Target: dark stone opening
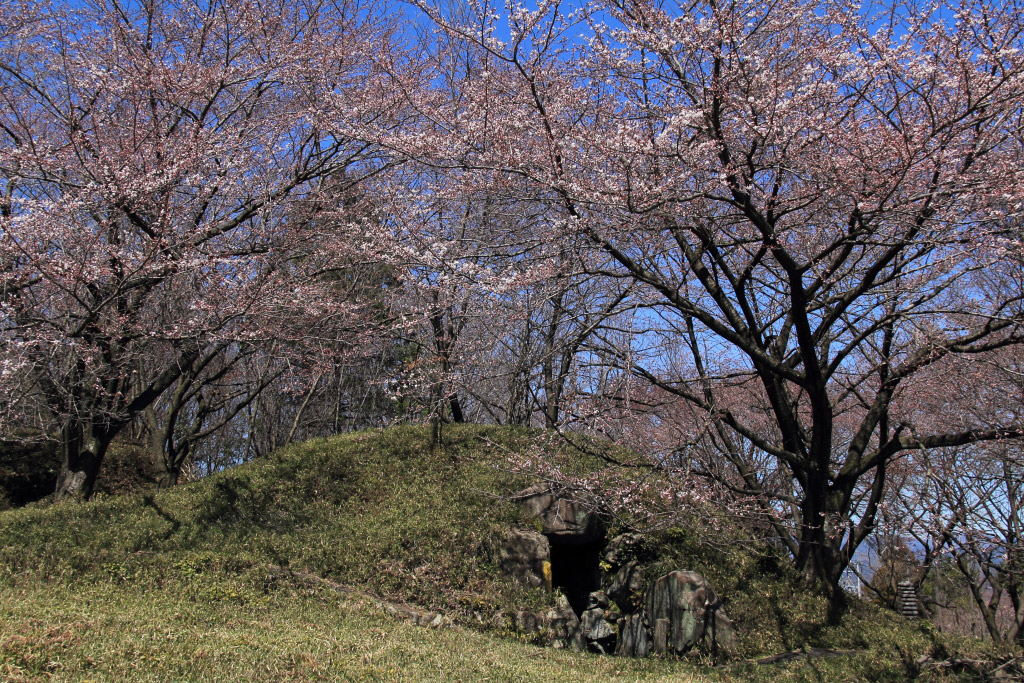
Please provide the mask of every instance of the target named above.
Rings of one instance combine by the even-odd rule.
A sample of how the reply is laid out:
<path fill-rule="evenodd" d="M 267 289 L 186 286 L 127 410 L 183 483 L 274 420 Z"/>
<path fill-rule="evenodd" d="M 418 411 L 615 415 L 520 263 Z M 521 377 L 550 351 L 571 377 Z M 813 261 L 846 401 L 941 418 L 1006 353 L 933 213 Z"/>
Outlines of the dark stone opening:
<path fill-rule="evenodd" d="M 561 588 L 578 618 L 587 608 L 590 593 L 601 589 L 601 572 L 599 564 L 605 544 L 603 539 L 587 542 L 577 542 L 573 539 L 552 534 L 548 536 L 550 547 L 552 582 L 553 588 Z"/>

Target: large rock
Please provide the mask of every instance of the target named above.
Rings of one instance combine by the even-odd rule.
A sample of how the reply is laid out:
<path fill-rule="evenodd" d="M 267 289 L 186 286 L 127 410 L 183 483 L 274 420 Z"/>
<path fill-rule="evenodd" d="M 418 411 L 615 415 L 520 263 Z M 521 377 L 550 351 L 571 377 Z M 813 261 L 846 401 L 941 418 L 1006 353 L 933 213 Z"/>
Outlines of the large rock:
<path fill-rule="evenodd" d="M 525 512 L 539 521 L 544 534 L 558 541 L 576 543 L 592 543 L 601 539 L 603 535 L 603 528 L 597 516 L 576 502 L 561 496 L 548 484 L 538 484 L 519 493 L 516 497 L 522 504 Z"/>
<path fill-rule="evenodd" d="M 650 558 L 644 538 L 640 533 L 624 533 L 611 538 L 606 544 L 603 555 L 604 562 L 608 564 L 611 569 L 616 570 L 627 563 L 634 560 L 642 561 Z"/>
<path fill-rule="evenodd" d="M 547 610 L 543 615 L 544 631 L 543 636 L 555 647 L 566 647 L 578 651 L 584 648 L 584 640 L 580 620 L 564 596 L 559 596 L 556 606 Z"/>
<path fill-rule="evenodd" d="M 587 609 L 600 608 L 605 609 L 610 606 L 610 601 L 606 591 L 593 591 L 588 596 Z"/>
<path fill-rule="evenodd" d="M 735 644 L 734 628 L 716 593 L 703 576 L 695 572 L 674 571 L 654 581 L 644 593 L 643 610 L 653 651 L 657 653 L 682 654 L 701 643 L 710 651 L 734 652 Z"/>
<path fill-rule="evenodd" d="M 617 638 L 617 621 L 619 617 L 618 612 L 610 609 L 610 601 L 608 595 L 603 591 L 594 591 L 589 594 L 586 608 L 580 616 L 582 638 L 589 650 L 603 654 L 610 654 L 614 652 Z"/>
<path fill-rule="evenodd" d="M 617 637 L 616 625 L 608 611 L 598 606 L 584 611 L 580 619 L 581 625 L 581 634 L 588 648 L 602 654 L 608 654 L 614 651 Z"/>
<path fill-rule="evenodd" d="M 509 531 L 499 547 L 497 561 L 502 571 L 525 584 L 536 587 L 545 586 L 551 589 L 551 555 L 549 541 L 544 535 L 536 532 L 514 529 Z"/>
<path fill-rule="evenodd" d="M 493 626 L 508 628 L 528 637 L 538 644 L 558 648 L 568 648 L 582 651 L 585 642 L 579 619 L 573 611 L 565 597 L 560 595 L 555 606 L 539 613 L 526 610 L 518 610 L 508 616 L 500 614 L 495 617 Z"/>
<path fill-rule="evenodd" d="M 618 636 L 615 655 L 641 658 L 649 656 L 651 649 L 646 616 L 642 610 L 639 613 L 628 615 L 621 618 L 618 623 Z"/>
<path fill-rule="evenodd" d="M 644 568 L 637 560 L 631 560 L 622 566 L 615 572 L 607 589 L 607 594 L 615 603 L 623 613 L 628 614 L 636 612 L 642 605 L 642 599 L 645 586 L 645 573 Z"/>
<path fill-rule="evenodd" d="M 675 571 L 656 580 L 644 592 L 642 606 L 639 610 L 620 619 L 618 623 L 618 636 L 615 654 L 622 656 L 644 657 L 651 653 L 681 655 L 698 646 L 714 653 L 721 652 L 729 654 L 734 653 L 735 639 L 733 627 L 712 587 L 700 574 L 693 572 Z"/>

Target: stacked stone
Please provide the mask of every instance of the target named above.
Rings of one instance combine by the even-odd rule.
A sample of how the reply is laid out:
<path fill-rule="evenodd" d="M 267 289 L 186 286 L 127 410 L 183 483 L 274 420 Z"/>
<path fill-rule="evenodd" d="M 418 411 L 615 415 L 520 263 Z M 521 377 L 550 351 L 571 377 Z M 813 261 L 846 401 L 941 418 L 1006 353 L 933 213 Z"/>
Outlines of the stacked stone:
<path fill-rule="evenodd" d="M 734 628 L 717 594 L 703 576 L 695 572 L 675 571 L 652 580 L 647 565 L 657 555 L 640 534 L 625 533 L 604 542 L 604 530 L 597 516 L 543 484 L 526 490 L 518 496 L 527 515 L 539 522 L 540 531 L 511 530 L 498 552 L 498 565 L 508 574 L 529 585 L 563 589 L 555 607 L 539 614 L 523 610 L 495 616 L 495 626 L 533 635 L 538 643 L 630 657 L 645 657 L 654 654 L 681 655 L 696 647 L 714 653 L 733 653 L 735 646 Z M 560 549 L 563 566 L 557 566 L 554 550 Z"/>
<path fill-rule="evenodd" d="M 614 653 L 621 656 L 645 657 L 652 653 L 681 655 L 698 646 L 710 652 L 732 653 L 735 647 L 734 629 L 716 593 L 704 577 L 695 572 L 675 571 L 650 581 L 645 572 L 647 552 L 642 535 L 625 534 L 612 539 L 608 544 L 604 558 L 605 563 L 613 573 L 607 594 L 615 603 L 621 615 L 617 620 L 617 636 Z"/>
<path fill-rule="evenodd" d="M 589 650 L 603 654 L 610 654 L 614 652 L 617 637 L 616 624 L 618 615 L 615 611 L 610 609 L 610 601 L 608 595 L 603 591 L 597 591 L 590 594 L 587 608 L 581 616 L 581 630 L 584 643 Z"/>
<path fill-rule="evenodd" d="M 900 614 L 905 617 L 911 619 L 918 619 L 920 615 L 919 611 L 917 594 L 912 583 L 908 581 L 903 581 L 898 584 L 897 589 L 897 603 Z"/>
<path fill-rule="evenodd" d="M 721 602 L 710 585 L 699 573 L 683 571 L 674 571 L 655 580 L 644 592 L 640 610 L 621 618 L 616 654 L 626 656 L 643 657 L 651 653 L 681 655 L 699 645 L 712 652 L 733 653 L 735 645 L 735 637 L 732 623 L 722 608 Z"/>

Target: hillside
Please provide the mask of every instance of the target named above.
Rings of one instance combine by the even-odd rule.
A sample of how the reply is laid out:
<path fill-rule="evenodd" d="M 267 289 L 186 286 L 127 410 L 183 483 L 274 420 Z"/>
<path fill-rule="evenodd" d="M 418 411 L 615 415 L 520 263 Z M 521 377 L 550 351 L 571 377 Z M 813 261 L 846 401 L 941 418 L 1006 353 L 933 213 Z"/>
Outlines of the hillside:
<path fill-rule="evenodd" d="M 783 562 L 732 543 L 708 549 L 682 529 L 650 539 L 657 548 L 656 566 L 701 570 L 717 588 L 738 628 L 741 660 L 804 648 L 827 648 L 850 653 L 770 664 L 701 660 L 635 660 L 538 648 L 489 617 L 511 607 L 543 608 L 554 600 L 544 588 L 529 589 L 510 580 L 495 565 L 495 545 L 506 529 L 526 522 L 507 496 L 530 483 L 503 470 L 508 453 L 527 447 L 536 432 L 494 427 L 446 427 L 444 450 L 431 453 L 424 429 L 409 427 L 353 434 L 291 446 L 273 456 L 176 489 L 130 496 L 104 497 L 85 504 L 34 505 L 0 514 L 0 680 L 535 680 L 561 677 L 567 680 L 803 679 L 808 676 L 899 679 L 908 675 L 945 676 L 952 670 L 917 663 L 930 655 L 943 658 L 960 647 L 979 648 L 941 637 L 924 624 L 909 624 L 867 605 L 856 608 L 841 628 L 823 629 L 823 601 L 793 590 Z M 420 628 L 394 612 L 435 615 L 440 628 Z M 566 450 L 555 455 L 571 467 L 597 467 L 586 456 Z"/>

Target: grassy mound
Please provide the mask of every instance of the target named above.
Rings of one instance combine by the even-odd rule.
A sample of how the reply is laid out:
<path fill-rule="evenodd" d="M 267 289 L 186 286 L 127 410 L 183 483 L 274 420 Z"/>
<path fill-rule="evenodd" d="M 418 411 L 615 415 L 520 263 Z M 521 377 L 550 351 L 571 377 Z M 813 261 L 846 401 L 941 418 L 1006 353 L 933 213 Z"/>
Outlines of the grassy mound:
<path fill-rule="evenodd" d="M 13 576 L 26 572 L 56 580 L 80 576 L 128 577 L 215 568 L 236 571 L 267 565 L 289 567 L 434 609 L 479 611 L 483 602 L 497 605 L 510 600 L 538 602 L 544 594 L 508 584 L 488 562 L 495 533 L 516 521 L 519 508 L 501 498 L 523 483 L 493 467 L 507 450 L 527 444 L 529 432 L 471 427 L 446 431 L 446 449 L 430 453 L 426 431 L 411 427 L 357 434 L 292 446 L 262 461 L 251 463 L 184 487 L 130 496 L 101 496 L 88 503 L 30 507 L 6 513 L 0 524 L 4 540 L 0 562 Z"/>
<path fill-rule="evenodd" d="M 823 630 L 824 602 L 793 589 L 783 561 L 730 542 L 708 547 L 686 531 L 673 530 L 653 539 L 652 570 L 697 569 L 713 581 L 738 627 L 742 658 L 808 647 L 857 650 L 837 657 L 759 665 L 737 662 L 715 669 L 700 661 L 639 661 L 539 649 L 487 633 L 487 615 L 510 606 L 539 608 L 553 601 L 544 589 L 528 589 L 506 579 L 494 564 L 495 545 L 510 525 L 526 523 L 506 496 L 530 483 L 503 468 L 509 454 L 529 448 L 536 431 L 460 425 L 445 429 L 445 449 L 432 453 L 425 429 L 408 427 L 354 434 L 291 446 L 273 456 L 177 489 L 130 496 L 105 496 L 85 504 L 34 505 L 0 514 L 0 680 L 23 680 L 534 680 L 557 676 L 573 680 L 736 678 L 901 678 L 913 674 L 947 676 L 949 669 L 918 671 L 921 657 L 951 646 L 948 639 L 867 606 L 856 609 L 843 627 Z M 392 618 L 380 609 L 372 595 L 440 612 L 462 626 L 429 631 Z M 569 468 L 597 467 L 587 456 L 564 449 L 552 454 Z"/>

